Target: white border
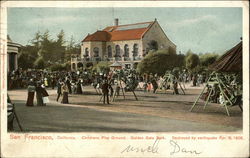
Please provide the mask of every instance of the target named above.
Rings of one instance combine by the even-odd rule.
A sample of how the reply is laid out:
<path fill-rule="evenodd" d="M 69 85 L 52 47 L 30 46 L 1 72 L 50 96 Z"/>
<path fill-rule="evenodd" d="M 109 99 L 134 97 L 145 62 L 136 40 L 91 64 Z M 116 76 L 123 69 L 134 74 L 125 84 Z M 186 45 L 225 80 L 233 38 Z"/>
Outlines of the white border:
<path fill-rule="evenodd" d="M 158 157 L 170 157 L 169 148 L 171 148 L 168 143 L 164 142 L 161 148 L 166 148 L 163 152 L 156 155 L 152 154 L 136 154 L 132 153 L 123 155 L 119 153 L 120 147 L 130 143 L 137 145 L 142 145 L 151 141 L 146 140 L 142 141 L 133 141 L 129 140 L 123 141 L 86 141 L 81 140 L 75 141 L 66 140 L 42 141 L 32 141 L 22 140 L 14 141 L 9 139 L 9 135 L 6 131 L 6 96 L 7 92 L 6 85 L 7 66 L 6 62 L 7 43 L 6 45 L 7 29 L 7 7 L 65 7 L 69 8 L 90 7 L 242 7 L 243 9 L 243 80 L 244 84 L 243 89 L 243 103 L 244 107 L 243 116 L 243 133 L 219 132 L 208 134 L 210 133 L 155 133 L 139 134 L 127 133 L 128 134 L 97 133 L 36 133 L 36 135 L 72 135 L 79 137 L 86 135 L 93 135 L 91 136 L 102 135 L 110 136 L 114 135 L 119 136 L 126 135 L 126 136 L 137 135 L 148 135 L 157 136 L 163 135 L 170 139 L 172 135 L 183 136 L 230 136 L 239 135 L 244 137 L 243 141 L 200 141 L 188 141 L 180 142 L 188 147 L 194 147 L 198 150 L 203 150 L 203 153 L 197 157 L 209 156 L 218 157 L 245 157 L 249 156 L 249 76 L 249 3 L 245 1 L 244 2 L 234 1 L 203 1 L 199 2 L 195 1 L 182 1 L 178 2 L 170 1 L 169 2 L 163 1 L 123 1 L 125 2 L 117 1 L 75 1 L 71 2 L 67 1 L 12 1 L 2 2 L 1 0 L 1 24 L 0 31 L 1 41 L 0 49 L 1 59 L 0 64 L 1 68 L 0 72 L 1 76 L 0 84 L 1 88 L 1 156 L 10 157 L 56 157 L 98 157 L 122 157 L 145 157 L 149 156 Z M 192 157 L 192 155 L 179 154 L 182 157 Z"/>

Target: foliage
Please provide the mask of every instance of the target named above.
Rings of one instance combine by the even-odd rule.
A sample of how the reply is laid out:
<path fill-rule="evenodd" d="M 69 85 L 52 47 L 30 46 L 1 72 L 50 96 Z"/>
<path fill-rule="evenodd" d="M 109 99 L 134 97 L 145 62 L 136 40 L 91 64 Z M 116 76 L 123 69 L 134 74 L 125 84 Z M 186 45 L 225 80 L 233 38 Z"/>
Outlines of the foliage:
<path fill-rule="evenodd" d="M 193 69 L 192 68 L 192 73 L 201 73 L 208 70 L 207 69 L 207 68 L 203 66 L 199 65 L 197 66 Z"/>
<path fill-rule="evenodd" d="M 92 71 L 100 73 L 100 72 L 104 73 L 108 73 L 110 69 L 110 67 L 108 67 L 112 64 L 111 63 L 106 61 L 102 61 L 93 66 Z"/>
<path fill-rule="evenodd" d="M 186 56 L 188 56 L 192 54 L 194 54 L 191 50 L 190 48 L 186 53 Z"/>
<path fill-rule="evenodd" d="M 53 71 L 59 71 L 64 70 L 64 66 L 61 64 L 55 64 L 51 66 L 50 65 L 50 70 Z"/>
<path fill-rule="evenodd" d="M 25 70 L 29 68 L 33 68 L 34 66 L 34 62 L 37 58 L 38 57 L 37 50 L 36 48 L 35 50 L 35 47 L 28 45 L 24 47 L 21 47 L 19 56 L 18 57 L 18 66 L 23 69 Z"/>
<path fill-rule="evenodd" d="M 48 66 L 53 67 L 51 66 L 56 65 L 53 69 L 57 67 L 58 69 L 58 64 L 64 64 L 64 68 L 67 69 L 69 68 L 68 62 L 70 62 L 70 58 L 72 54 L 75 54 L 80 52 L 80 45 L 75 43 L 73 37 L 71 37 L 71 39 L 68 45 L 66 45 L 65 34 L 63 30 L 62 30 L 57 34 L 57 38 L 56 39 L 52 39 L 48 30 L 47 30 L 43 33 L 39 32 L 39 31 L 35 34 L 33 39 L 30 41 L 30 45 L 25 45 L 27 46 L 22 47 L 18 61 L 19 66 L 25 69 L 29 68 L 33 68 Z"/>
<path fill-rule="evenodd" d="M 218 59 L 219 55 L 215 53 L 208 53 L 200 55 L 200 61 L 201 65 L 206 67 L 212 64 Z"/>
<path fill-rule="evenodd" d="M 69 61 L 65 63 L 64 62 L 63 66 L 65 70 L 70 70 L 71 68 L 71 62 Z"/>
<path fill-rule="evenodd" d="M 177 57 L 177 61 L 178 65 L 180 68 L 184 68 L 185 66 L 185 55 L 183 54 L 178 54 Z"/>
<path fill-rule="evenodd" d="M 186 58 L 185 57 L 186 67 L 187 69 L 192 72 L 200 63 L 200 61 L 199 56 L 190 52 L 188 52 Z"/>
<path fill-rule="evenodd" d="M 71 57 L 71 55 L 74 55 L 79 54 L 80 50 L 81 52 L 81 48 L 80 44 L 77 44 L 74 40 L 73 36 L 71 36 L 71 38 L 67 47 L 66 48 L 65 55 L 65 59 L 66 61 L 70 61 Z"/>
<path fill-rule="evenodd" d="M 160 50 L 156 51 L 150 51 L 148 55 L 139 63 L 137 68 L 138 72 L 142 74 L 145 73 L 149 74 L 151 73 L 153 74 L 164 75 L 167 70 L 171 70 L 175 67 L 179 66 L 178 55 L 176 55 L 173 51 L 165 50 Z"/>
<path fill-rule="evenodd" d="M 41 57 L 37 58 L 37 59 L 34 63 L 35 68 L 40 69 L 44 69 L 45 67 L 45 62 L 43 58 Z"/>
<path fill-rule="evenodd" d="M 174 48 L 170 46 L 168 49 L 168 52 L 174 54 L 176 54 L 176 49 L 174 49 Z"/>

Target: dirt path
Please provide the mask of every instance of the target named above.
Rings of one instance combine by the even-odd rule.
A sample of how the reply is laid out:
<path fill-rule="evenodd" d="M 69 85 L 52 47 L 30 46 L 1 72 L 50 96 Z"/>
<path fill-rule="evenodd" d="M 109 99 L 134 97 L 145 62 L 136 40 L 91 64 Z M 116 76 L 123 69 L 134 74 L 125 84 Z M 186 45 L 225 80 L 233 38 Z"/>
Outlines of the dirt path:
<path fill-rule="evenodd" d="M 203 108 L 204 102 L 200 101 L 198 105 L 194 108 L 193 113 L 189 111 L 194 101 L 198 95 L 202 88 L 193 88 L 191 87 L 186 90 L 186 95 L 172 95 L 171 92 L 160 92 L 157 94 L 149 93 L 145 93 L 141 91 L 136 91 L 136 94 L 139 100 L 136 101 L 132 93 L 128 91 L 125 96 L 126 97 L 125 101 L 122 96 L 116 98 L 115 102 L 113 102 L 109 105 L 103 105 L 102 102 L 99 102 L 100 96 L 96 94 L 95 90 L 91 87 L 86 87 L 85 94 L 81 95 L 70 95 L 69 98 L 70 104 L 63 104 L 56 102 L 56 90 L 48 90 L 50 97 L 49 97 L 51 102 L 47 106 L 63 107 L 67 108 L 71 107 L 80 108 L 102 112 L 110 112 L 120 114 L 125 113 L 138 115 L 142 116 L 143 115 L 150 117 L 156 117 L 160 119 L 172 119 L 182 121 L 186 121 L 195 123 L 204 124 L 204 126 L 208 126 L 212 125 L 221 126 L 221 130 L 223 131 L 223 127 L 229 127 L 228 131 L 241 130 L 242 128 L 242 113 L 237 106 L 230 108 L 231 117 L 227 116 L 224 108 L 217 104 L 209 104 L 204 111 Z M 16 90 L 14 91 L 9 91 L 11 98 L 17 102 L 25 102 L 27 95 L 25 90 Z M 68 115 L 65 113 L 65 117 Z"/>

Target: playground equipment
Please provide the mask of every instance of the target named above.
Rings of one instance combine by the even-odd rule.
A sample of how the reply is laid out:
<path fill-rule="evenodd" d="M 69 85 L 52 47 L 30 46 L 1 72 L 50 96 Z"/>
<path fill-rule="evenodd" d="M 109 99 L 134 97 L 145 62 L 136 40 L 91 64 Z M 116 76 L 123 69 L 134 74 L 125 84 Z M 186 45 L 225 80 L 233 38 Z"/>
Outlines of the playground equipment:
<path fill-rule="evenodd" d="M 191 112 L 193 109 L 197 104 L 197 103 L 202 96 L 206 96 L 204 98 L 205 101 L 204 108 L 205 109 L 209 101 L 216 99 L 225 109 L 228 116 L 230 116 L 229 109 L 229 107 L 238 104 L 242 112 L 241 101 L 242 95 L 239 91 L 239 93 L 234 93 L 235 90 L 231 88 L 230 89 L 230 84 L 226 82 L 227 80 L 223 74 L 215 72 L 213 72 L 209 77 L 205 86 L 196 100 L 190 110 Z M 208 90 L 205 92 L 206 88 Z"/>
<path fill-rule="evenodd" d="M 135 77 L 136 77 L 136 72 L 135 70 L 117 69 L 115 70 L 114 70 L 110 78 L 112 78 L 109 80 L 114 80 L 114 86 L 115 84 L 114 90 L 111 101 L 115 102 L 115 98 L 119 97 L 120 95 L 120 90 L 122 91 L 122 95 L 125 101 L 126 98 L 125 95 L 125 92 L 132 92 L 136 100 L 138 100 L 138 99 L 134 91 L 135 91 L 136 87 L 137 87 L 139 82 L 137 81 Z M 102 96 L 100 99 L 101 102 L 102 98 Z M 110 82 L 111 84 L 111 81 Z"/>
<path fill-rule="evenodd" d="M 178 84 L 183 94 L 185 95 L 185 92 L 178 78 L 170 72 L 168 70 L 163 77 L 163 78 L 160 84 L 159 88 L 157 88 L 156 92 L 157 94 L 157 90 L 160 89 L 165 89 L 165 94 L 167 89 L 171 89 L 173 92 L 173 94 L 179 94 L 178 89 Z"/>

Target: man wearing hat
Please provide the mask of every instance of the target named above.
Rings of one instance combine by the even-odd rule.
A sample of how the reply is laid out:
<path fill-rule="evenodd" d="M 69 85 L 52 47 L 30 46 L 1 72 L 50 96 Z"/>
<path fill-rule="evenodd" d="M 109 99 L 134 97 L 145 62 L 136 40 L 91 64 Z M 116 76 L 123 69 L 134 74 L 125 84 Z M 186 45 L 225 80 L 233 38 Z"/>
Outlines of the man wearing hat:
<path fill-rule="evenodd" d="M 105 79 L 103 84 L 102 85 L 103 100 L 103 104 L 105 104 L 105 96 L 107 100 L 107 104 L 109 104 L 109 94 L 108 96 L 109 92 L 109 86 L 108 81 L 109 80 Z"/>

